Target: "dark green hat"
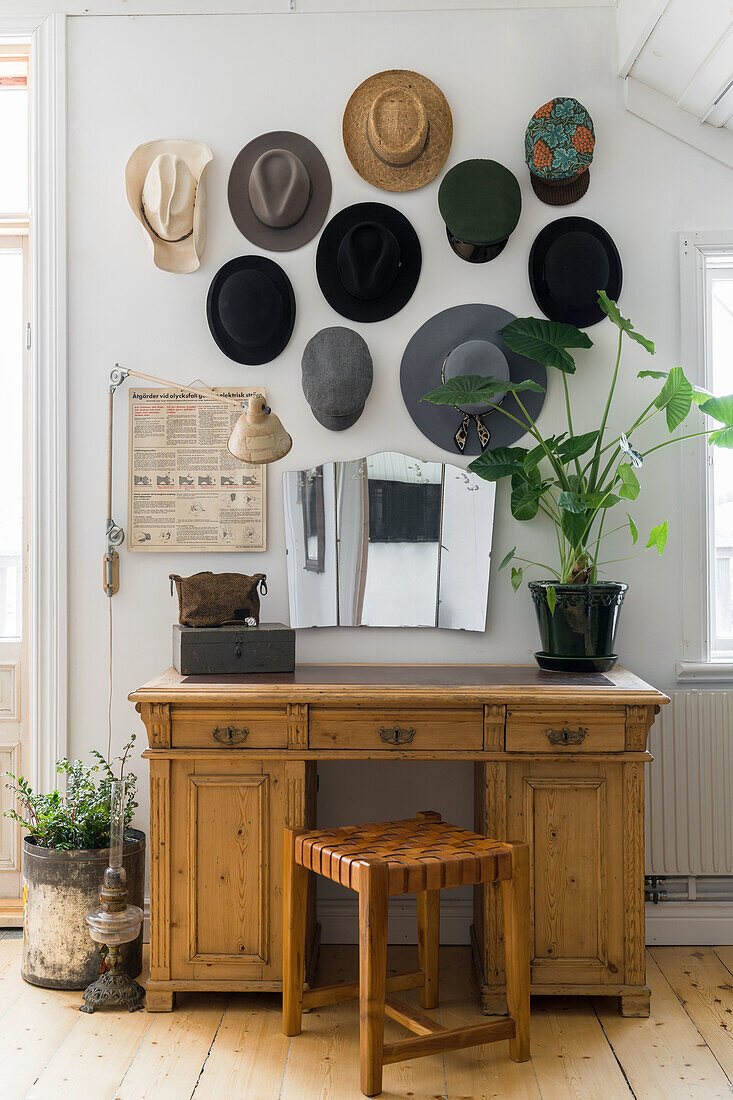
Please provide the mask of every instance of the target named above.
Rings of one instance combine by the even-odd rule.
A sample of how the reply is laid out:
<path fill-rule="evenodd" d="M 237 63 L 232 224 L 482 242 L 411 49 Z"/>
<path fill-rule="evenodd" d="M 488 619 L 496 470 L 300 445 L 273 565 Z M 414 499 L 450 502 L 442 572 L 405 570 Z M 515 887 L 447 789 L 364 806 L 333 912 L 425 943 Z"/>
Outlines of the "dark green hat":
<path fill-rule="evenodd" d="M 513 173 L 496 161 L 485 159 L 472 159 L 454 166 L 445 176 L 440 186 L 438 200 L 439 210 L 446 224 L 448 238 L 454 251 L 462 258 L 472 262 L 485 262 L 497 256 L 503 249 L 520 216 L 522 203 L 519 183 Z"/>

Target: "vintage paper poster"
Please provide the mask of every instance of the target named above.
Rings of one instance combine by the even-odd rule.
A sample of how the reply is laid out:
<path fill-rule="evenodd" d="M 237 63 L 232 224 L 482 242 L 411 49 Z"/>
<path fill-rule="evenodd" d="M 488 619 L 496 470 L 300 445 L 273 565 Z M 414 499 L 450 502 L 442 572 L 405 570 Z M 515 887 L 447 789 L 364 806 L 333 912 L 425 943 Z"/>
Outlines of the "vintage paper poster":
<path fill-rule="evenodd" d="M 129 392 L 130 424 L 129 434 L 128 549 L 135 551 L 264 551 L 266 547 L 266 467 L 243 464 L 228 452 L 226 443 L 239 415 L 235 408 L 199 395 L 161 389 L 134 389 Z M 242 390 L 215 388 L 215 392 L 238 400 L 266 393 L 263 387 Z"/>

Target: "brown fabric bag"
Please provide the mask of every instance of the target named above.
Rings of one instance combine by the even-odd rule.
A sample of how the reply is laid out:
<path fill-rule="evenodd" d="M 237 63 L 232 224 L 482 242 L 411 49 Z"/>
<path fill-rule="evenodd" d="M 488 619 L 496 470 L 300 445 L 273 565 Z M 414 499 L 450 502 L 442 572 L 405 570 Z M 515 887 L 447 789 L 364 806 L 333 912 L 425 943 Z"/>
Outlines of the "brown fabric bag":
<path fill-rule="evenodd" d="M 179 603 L 179 622 L 183 625 L 193 627 L 213 627 L 235 622 L 245 625 L 248 619 L 254 619 L 255 624 L 259 624 L 260 606 L 259 593 L 267 594 L 266 575 L 259 573 L 251 576 L 235 573 L 216 574 L 210 571 L 204 571 L 185 578 L 175 574 L 168 575 L 171 582 L 171 594 L 175 582 Z"/>

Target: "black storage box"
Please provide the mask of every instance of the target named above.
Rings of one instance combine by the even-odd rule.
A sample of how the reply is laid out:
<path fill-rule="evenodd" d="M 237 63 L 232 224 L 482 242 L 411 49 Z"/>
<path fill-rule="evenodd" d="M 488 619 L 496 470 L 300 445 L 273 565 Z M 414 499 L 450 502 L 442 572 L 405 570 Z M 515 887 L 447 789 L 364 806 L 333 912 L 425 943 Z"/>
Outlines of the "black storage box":
<path fill-rule="evenodd" d="M 281 623 L 261 623 L 256 626 L 247 627 L 238 624 L 201 628 L 175 624 L 173 628 L 173 664 L 181 675 L 293 672 L 295 667 L 295 631 Z"/>

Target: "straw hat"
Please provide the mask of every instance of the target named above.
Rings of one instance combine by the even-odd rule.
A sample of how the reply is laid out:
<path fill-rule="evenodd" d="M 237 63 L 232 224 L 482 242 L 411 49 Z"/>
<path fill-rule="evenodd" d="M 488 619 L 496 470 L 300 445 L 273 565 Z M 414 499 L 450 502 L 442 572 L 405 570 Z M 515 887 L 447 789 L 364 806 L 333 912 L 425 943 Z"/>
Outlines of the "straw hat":
<path fill-rule="evenodd" d="M 347 154 L 355 170 L 369 183 L 385 191 L 404 192 L 419 188 L 430 182 L 441 171 L 450 151 L 453 127 L 451 110 L 441 90 L 425 76 L 408 70 L 389 70 L 370 76 L 354 91 L 347 104 L 343 118 L 343 139 Z"/>
<path fill-rule="evenodd" d="M 131 208 L 143 227 L 152 247 L 154 264 L 160 269 L 175 273 L 189 273 L 198 269 L 206 240 L 206 200 L 204 182 L 204 170 L 213 157 L 211 150 L 200 142 L 178 139 L 162 139 L 139 145 L 127 162 L 125 174 L 127 197 Z"/>

